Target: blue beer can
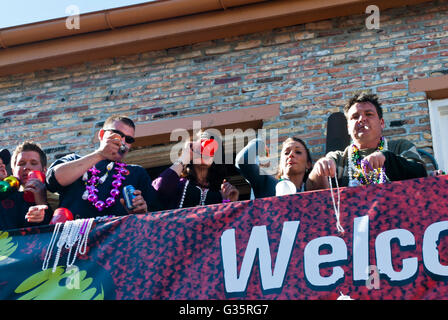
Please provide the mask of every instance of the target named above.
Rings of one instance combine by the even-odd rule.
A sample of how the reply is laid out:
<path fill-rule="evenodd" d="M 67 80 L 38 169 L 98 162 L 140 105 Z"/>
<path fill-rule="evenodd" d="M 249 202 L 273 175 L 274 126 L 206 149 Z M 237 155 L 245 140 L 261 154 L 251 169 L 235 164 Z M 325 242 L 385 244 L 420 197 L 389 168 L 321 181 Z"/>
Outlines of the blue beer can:
<path fill-rule="evenodd" d="M 136 197 L 134 194 L 135 189 L 132 185 L 128 185 L 124 187 L 122 191 L 126 207 L 130 210 L 133 209 L 132 200 Z"/>

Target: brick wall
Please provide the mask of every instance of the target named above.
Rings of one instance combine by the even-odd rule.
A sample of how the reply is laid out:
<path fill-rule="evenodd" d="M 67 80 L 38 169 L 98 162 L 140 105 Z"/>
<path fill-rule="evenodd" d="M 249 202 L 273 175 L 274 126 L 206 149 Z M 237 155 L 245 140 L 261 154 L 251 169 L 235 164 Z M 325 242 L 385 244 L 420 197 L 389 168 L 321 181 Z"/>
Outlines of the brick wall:
<path fill-rule="evenodd" d="M 266 32 L 235 37 L 164 50 L 17 75 L 0 78 L 0 133 L 3 138 L 2 146 L 11 150 L 24 139 L 32 139 L 42 144 L 51 161 L 61 155 L 73 152 L 84 154 L 92 151 L 92 139 L 102 121 L 110 114 L 121 113 L 131 116 L 137 123 L 141 123 L 260 105 L 280 104 L 281 113 L 279 117 L 265 121 L 264 128 L 278 128 L 282 136 L 298 134 L 308 143 L 316 160 L 325 153 L 326 120 L 331 113 L 341 111 L 344 103 L 356 90 L 367 88 L 379 95 L 385 108 L 386 136 L 411 139 L 417 146 L 432 152 L 430 125 L 425 93 L 409 93 L 408 81 L 448 70 L 448 5 L 445 0 L 425 4 L 381 11 L 381 30 L 367 30 L 365 23 L 366 15 L 339 18 L 278 29 Z"/>

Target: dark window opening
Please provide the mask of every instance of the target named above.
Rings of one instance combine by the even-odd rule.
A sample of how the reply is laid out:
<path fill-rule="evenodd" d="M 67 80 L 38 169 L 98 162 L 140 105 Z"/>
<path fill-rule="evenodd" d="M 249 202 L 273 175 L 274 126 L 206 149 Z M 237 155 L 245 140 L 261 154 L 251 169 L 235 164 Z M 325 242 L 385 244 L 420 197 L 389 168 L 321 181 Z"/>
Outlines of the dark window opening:
<path fill-rule="evenodd" d="M 250 186 L 246 180 L 241 176 L 236 168 L 233 164 L 225 164 L 225 170 L 227 174 L 226 177 L 227 181 L 236 187 L 239 191 L 239 200 L 250 200 L 251 190 Z M 152 180 L 156 179 L 162 172 L 171 166 L 170 164 L 168 165 L 160 166 L 146 169 L 148 173 Z"/>

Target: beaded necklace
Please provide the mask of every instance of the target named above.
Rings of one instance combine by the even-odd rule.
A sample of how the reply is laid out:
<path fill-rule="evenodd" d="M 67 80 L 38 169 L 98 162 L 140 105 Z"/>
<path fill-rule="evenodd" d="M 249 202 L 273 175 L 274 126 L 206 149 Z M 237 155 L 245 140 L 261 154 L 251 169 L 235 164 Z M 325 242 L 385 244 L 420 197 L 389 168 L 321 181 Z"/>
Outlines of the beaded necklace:
<path fill-rule="evenodd" d="M 76 260 L 78 254 L 84 255 L 86 253 L 88 237 L 94 221 L 94 217 L 88 219 L 81 219 L 70 221 L 63 223 L 58 222 L 55 227 L 47 249 L 42 267 L 44 271 L 48 268 L 54 247 L 56 244 L 57 250 L 52 270 L 53 274 L 56 270 L 64 248 L 68 250 L 66 267 L 72 267 Z M 71 256 L 73 248 L 75 248 L 72 258 Z M 61 227 L 62 231 L 60 233 Z"/>
<path fill-rule="evenodd" d="M 20 181 L 15 177 L 13 176 L 9 176 L 0 181 L 0 193 L 5 193 L 11 190 L 12 189 L 18 189 L 20 185 Z"/>
<path fill-rule="evenodd" d="M 196 186 L 200 191 L 201 192 L 200 196 L 200 200 L 199 205 L 204 206 L 208 191 L 210 190 L 206 188 L 202 188 L 198 186 Z M 187 179 L 183 190 L 181 200 L 179 206 L 179 208 L 182 208 L 183 206 L 187 190 L 189 184 L 189 180 Z"/>
<path fill-rule="evenodd" d="M 336 227 L 338 231 L 338 232 L 343 233 L 345 232 L 340 222 L 340 190 L 337 177 L 335 178 L 337 194 L 337 202 L 336 202 L 333 190 L 332 182 L 332 178 L 328 177 L 332 201 L 336 219 Z"/>
<path fill-rule="evenodd" d="M 84 174 L 83 179 L 86 185 L 86 190 L 81 198 L 88 201 L 99 211 L 110 207 L 115 204 L 116 200 L 115 199 L 120 193 L 119 189 L 122 184 L 122 180 L 126 180 L 125 176 L 129 174 L 129 171 L 125 168 L 127 164 L 119 162 L 112 162 L 108 164 L 106 173 L 103 177 L 99 178 L 98 175 L 101 172 L 94 166 L 88 170 L 91 174 L 90 180 L 88 177 L 87 172 Z M 114 166 L 116 163 L 115 169 L 117 173 L 112 176 L 115 178 L 112 182 L 112 188 L 110 192 L 110 196 L 104 201 L 98 199 L 97 192 L 98 192 L 97 185 L 103 183 Z"/>
<path fill-rule="evenodd" d="M 387 182 L 387 178 L 384 167 L 376 169 L 373 169 L 368 162 L 361 158 L 361 156 L 359 153 L 359 148 L 353 143 L 349 149 L 348 162 L 349 186 L 355 186 L 371 184 L 378 184 Z M 383 137 L 381 137 L 380 142 L 376 150 L 387 150 L 387 140 Z M 367 167 L 368 165 L 371 171 L 367 173 Z"/>

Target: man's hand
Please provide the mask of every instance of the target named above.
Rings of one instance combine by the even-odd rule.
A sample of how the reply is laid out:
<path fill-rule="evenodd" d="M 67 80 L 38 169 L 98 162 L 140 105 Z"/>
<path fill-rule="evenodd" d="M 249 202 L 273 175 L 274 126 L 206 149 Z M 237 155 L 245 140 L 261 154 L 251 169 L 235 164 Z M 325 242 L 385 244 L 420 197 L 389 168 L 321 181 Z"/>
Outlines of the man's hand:
<path fill-rule="evenodd" d="M 45 210 L 49 208 L 48 207 L 47 205 L 35 205 L 37 206 L 32 206 L 29 208 L 27 213 L 25 217 L 26 220 L 31 223 L 39 223 L 43 221 L 45 216 Z"/>
<path fill-rule="evenodd" d="M 121 145 L 121 140 L 122 142 L 121 136 L 118 134 L 113 134 L 103 139 L 100 144 L 99 149 L 98 147 L 97 152 L 103 159 L 104 160 L 108 159 L 106 160 L 116 161 L 120 159 L 119 149 Z"/>
<path fill-rule="evenodd" d="M 128 214 L 147 213 L 148 211 L 147 203 L 146 202 L 141 194 L 142 194 L 140 190 L 135 190 L 134 193 L 135 196 L 132 201 L 133 209 L 130 210 L 126 207 L 125 202 L 123 198 L 120 199 L 120 201 L 123 206 L 128 212 Z"/>
<path fill-rule="evenodd" d="M 336 164 L 334 160 L 330 159 L 324 157 L 318 160 L 313 167 L 312 171 L 310 173 L 306 182 L 306 190 L 312 190 L 325 189 L 329 187 L 328 177 L 336 177 Z"/>
<path fill-rule="evenodd" d="M 370 172 L 372 167 L 374 169 L 379 169 L 383 167 L 386 160 L 386 159 L 385 155 L 381 152 L 379 151 L 377 151 L 365 157 L 364 160 L 368 162 L 370 164 L 371 168 L 368 165 L 365 171 Z"/>
<path fill-rule="evenodd" d="M 320 158 L 315 164 L 312 171 L 311 170 L 310 176 L 317 177 L 334 177 L 336 174 L 336 164 L 332 159 L 324 158 Z"/>
<path fill-rule="evenodd" d="M 34 195 L 35 203 L 38 205 L 43 205 L 47 203 L 46 190 L 46 185 L 37 179 L 29 179 L 24 186 L 24 192 L 30 192 Z"/>

